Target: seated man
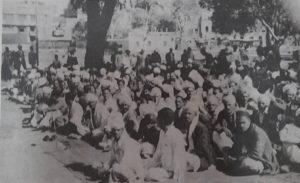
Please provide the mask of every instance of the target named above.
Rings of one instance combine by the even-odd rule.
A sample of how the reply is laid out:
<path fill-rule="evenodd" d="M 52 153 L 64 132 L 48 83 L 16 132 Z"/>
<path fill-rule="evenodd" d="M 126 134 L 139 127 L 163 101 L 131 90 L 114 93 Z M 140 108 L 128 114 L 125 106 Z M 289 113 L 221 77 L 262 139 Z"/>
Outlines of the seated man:
<path fill-rule="evenodd" d="M 228 166 L 226 170 L 230 170 L 229 174 L 230 173 L 234 175 L 242 175 L 265 174 L 274 174 L 278 172 L 279 166 L 274 152 L 272 148 L 271 142 L 265 131 L 259 127 L 255 124 L 251 122 L 249 113 L 245 110 L 238 110 L 236 113 L 236 119 L 237 127 L 236 140 L 234 144 L 227 157 L 225 157 L 225 161 Z"/>
<path fill-rule="evenodd" d="M 157 146 L 159 138 L 159 134 L 160 134 L 159 130 L 156 125 L 156 115 L 152 114 L 146 114 L 144 118 L 141 121 L 138 132 L 139 140 L 142 144 L 142 157 L 146 159 L 152 156 Z"/>
<path fill-rule="evenodd" d="M 177 182 L 183 182 L 186 161 L 184 156 L 186 155 L 185 148 L 185 143 L 183 134 L 179 130 L 173 126 L 174 117 L 174 113 L 171 109 L 167 108 L 162 108 L 158 113 L 158 125 L 161 129 L 158 143 L 157 148 L 152 159 L 147 162 L 146 167 L 148 170 L 146 177 L 151 180 L 161 181 L 165 179 L 172 178 Z"/>
<path fill-rule="evenodd" d="M 103 165 L 101 172 L 105 172 L 110 171 L 110 176 L 111 182 L 144 182 L 144 170 L 142 160 L 140 156 L 140 145 L 136 141 L 129 137 L 125 129 L 124 122 L 120 115 L 113 120 L 111 124 L 113 140 L 112 145 L 111 152 L 111 156 L 109 162 Z"/>
<path fill-rule="evenodd" d="M 228 95 L 224 97 L 223 98 L 224 109 L 218 114 L 218 117 L 214 127 L 214 130 L 212 135 L 213 141 L 217 146 L 220 151 L 220 152 L 224 152 L 224 148 L 232 147 L 233 142 L 235 138 L 236 130 L 237 127 L 236 122 L 236 116 L 235 112 L 238 108 L 235 97 L 232 95 Z"/>
<path fill-rule="evenodd" d="M 49 106 L 45 108 L 44 108 L 41 112 L 46 115 L 44 117 L 39 124 L 38 127 L 50 127 L 56 129 L 59 127 L 63 126 L 67 123 L 68 119 L 68 106 L 63 95 L 63 91 L 61 90 L 54 92 L 54 90 L 53 90 L 50 97 Z"/>
<path fill-rule="evenodd" d="M 119 107 L 119 111 L 122 113 L 125 124 L 125 126 L 126 130 L 130 137 L 136 140 L 138 139 L 138 136 L 139 122 L 137 118 L 137 113 L 136 115 L 135 109 L 136 105 L 135 104 L 129 96 L 125 95 L 120 95 L 118 98 L 117 102 Z"/>
<path fill-rule="evenodd" d="M 183 110 L 183 118 L 185 125 L 185 132 L 187 154 L 187 158 L 188 164 L 191 164 L 191 169 L 194 171 L 202 171 L 207 169 L 211 166 L 214 161 L 214 155 L 211 143 L 209 131 L 207 127 L 199 120 L 199 111 L 197 107 L 197 104 L 189 102 L 185 105 L 185 106 Z"/>
<path fill-rule="evenodd" d="M 299 116 L 300 110 L 298 109 L 296 113 L 297 116 L 295 121 L 294 123 L 286 124 L 284 128 L 279 132 L 280 140 L 282 141 L 283 145 L 283 153 L 285 157 L 290 163 L 294 163 L 299 164 L 300 162 L 300 125 L 299 120 L 300 120 Z"/>
<path fill-rule="evenodd" d="M 99 102 L 98 98 L 99 97 L 94 94 L 90 93 L 88 93 L 82 97 L 84 105 L 83 126 L 85 130 L 84 131 L 88 132 L 84 135 L 83 139 L 90 143 L 92 145 L 98 145 L 99 142 L 103 139 L 104 133 L 103 128 L 104 130 L 105 123 L 108 117 L 108 112 L 102 112 L 106 110 Z"/>
<path fill-rule="evenodd" d="M 63 135 L 76 134 L 83 136 L 90 131 L 89 130 L 88 128 L 83 126 L 82 124 L 83 116 L 83 109 L 81 105 L 75 100 L 75 96 L 71 93 L 67 93 L 65 97 L 66 102 L 69 108 L 69 120 L 67 124 L 57 129 L 57 132 Z"/>

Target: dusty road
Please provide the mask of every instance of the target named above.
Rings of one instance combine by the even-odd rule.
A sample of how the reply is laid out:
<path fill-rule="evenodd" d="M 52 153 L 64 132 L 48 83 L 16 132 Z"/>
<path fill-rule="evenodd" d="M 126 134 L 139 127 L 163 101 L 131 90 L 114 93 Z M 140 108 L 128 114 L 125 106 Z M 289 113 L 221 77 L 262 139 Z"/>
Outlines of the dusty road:
<path fill-rule="evenodd" d="M 106 161 L 109 155 L 93 148 L 87 144 L 79 140 L 72 140 L 65 137 L 58 136 L 56 140 L 52 142 L 45 142 L 41 139 L 50 132 L 35 131 L 30 128 L 22 128 L 22 120 L 30 115 L 27 112 L 28 106 L 13 103 L 7 99 L 8 97 L 2 95 L 2 102 L 1 100 L 2 111 L 0 131 L 0 183 L 59 183 L 100 182 L 94 178 L 93 173 L 90 165 L 96 161 Z M 228 183 L 290 183 L 295 183 L 300 181 L 300 173 L 294 173 L 282 174 L 274 176 L 259 176 L 235 177 L 227 176 L 213 168 L 208 171 L 186 175 L 186 182 L 203 183 L 219 183 L 223 182 Z"/>

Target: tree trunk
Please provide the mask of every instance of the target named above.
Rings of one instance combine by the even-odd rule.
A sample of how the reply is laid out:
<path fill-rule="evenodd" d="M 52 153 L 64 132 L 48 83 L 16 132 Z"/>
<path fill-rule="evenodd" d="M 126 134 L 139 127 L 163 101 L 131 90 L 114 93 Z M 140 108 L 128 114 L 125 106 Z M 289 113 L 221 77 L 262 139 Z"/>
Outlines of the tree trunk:
<path fill-rule="evenodd" d="M 85 67 L 90 68 L 99 68 L 103 66 L 104 62 L 103 58 L 106 45 L 106 37 L 112 18 L 117 1 L 118 0 L 105 0 L 105 4 L 100 15 L 100 9 L 99 0 L 87 0 L 86 2 L 87 18 L 88 16 L 87 23 L 87 42 L 85 60 Z"/>

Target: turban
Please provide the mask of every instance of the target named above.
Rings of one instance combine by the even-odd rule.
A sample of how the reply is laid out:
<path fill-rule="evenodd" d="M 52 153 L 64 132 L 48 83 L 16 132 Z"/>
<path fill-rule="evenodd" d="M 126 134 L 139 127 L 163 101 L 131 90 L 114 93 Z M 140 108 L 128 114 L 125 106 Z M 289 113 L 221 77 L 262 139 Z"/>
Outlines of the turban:
<path fill-rule="evenodd" d="M 157 115 L 157 112 L 155 111 L 155 107 L 154 103 L 151 103 L 147 104 L 141 104 L 139 108 L 139 113 L 140 111 L 141 116 L 146 116 L 144 115 L 150 114 Z"/>
<path fill-rule="evenodd" d="M 88 72 L 84 71 L 81 72 L 82 79 L 87 80 L 91 79 L 90 78 L 90 74 Z"/>
<path fill-rule="evenodd" d="M 118 96 L 118 100 L 119 104 L 123 104 L 132 105 L 133 101 L 132 100 L 128 95 L 123 94 Z"/>
<path fill-rule="evenodd" d="M 236 97 L 235 99 L 234 95 L 228 95 L 224 97 L 223 98 L 223 104 L 224 102 L 227 103 L 236 103 Z"/>
<path fill-rule="evenodd" d="M 195 87 L 195 86 L 192 82 L 186 81 L 183 83 L 183 88 L 186 89 L 193 89 L 194 91 Z"/>
<path fill-rule="evenodd" d="M 115 71 L 113 74 L 113 78 L 117 79 L 121 79 L 121 75 L 120 71 Z"/>
<path fill-rule="evenodd" d="M 239 84 L 241 81 L 241 76 L 240 75 L 235 73 L 236 74 L 233 74 L 230 78 L 230 82 L 235 82 L 233 83 Z"/>
<path fill-rule="evenodd" d="M 161 72 L 161 69 L 157 67 L 156 66 L 153 70 L 153 73 L 158 74 L 162 73 Z"/>
<path fill-rule="evenodd" d="M 94 94 L 90 93 L 87 93 L 84 98 L 85 102 L 88 103 L 93 102 L 97 102 L 98 100 L 98 96 Z"/>
<path fill-rule="evenodd" d="M 202 87 L 204 82 L 204 80 L 202 76 L 200 75 L 198 71 L 194 70 L 193 70 L 189 73 L 189 77 L 194 83 L 198 83 L 199 87 Z"/>
<path fill-rule="evenodd" d="M 162 94 L 161 90 L 159 88 L 155 87 L 151 90 L 151 96 L 161 96 Z"/>
<path fill-rule="evenodd" d="M 40 78 L 38 82 L 39 86 L 43 86 L 43 85 L 47 84 L 47 79 L 43 77 L 41 78 Z"/>
<path fill-rule="evenodd" d="M 80 78 L 77 76 L 75 77 L 73 77 L 72 80 L 73 83 L 79 83 L 80 82 Z"/>
<path fill-rule="evenodd" d="M 52 88 L 47 86 L 43 87 L 43 93 L 46 94 L 50 94 L 52 92 Z"/>
<path fill-rule="evenodd" d="M 108 122 L 110 127 L 112 128 L 110 129 L 123 129 L 125 126 L 125 124 L 121 115 L 114 114 L 116 115 L 111 117 L 110 117 Z"/>
<path fill-rule="evenodd" d="M 176 97 L 180 97 L 184 99 L 188 96 L 187 95 L 184 91 L 180 91 L 176 96 Z"/>
<path fill-rule="evenodd" d="M 192 113 L 198 112 L 199 107 L 196 102 L 192 101 L 187 103 L 186 103 L 183 109 L 184 111 L 188 111 Z"/>
<path fill-rule="evenodd" d="M 288 84 L 284 86 L 283 89 L 283 93 L 285 93 L 289 92 L 293 94 L 296 94 L 297 92 L 297 85 L 295 84 Z"/>
<path fill-rule="evenodd" d="M 172 85 L 167 84 L 163 84 L 162 89 L 165 93 L 169 94 L 169 96 L 173 96 L 174 94 L 174 89 Z"/>
<path fill-rule="evenodd" d="M 160 69 L 165 71 L 167 69 L 166 65 L 162 65 L 161 64 Z"/>
<path fill-rule="evenodd" d="M 265 105 L 269 105 L 271 101 L 270 97 L 265 94 L 263 94 L 259 96 L 258 101 L 267 104 Z"/>
<path fill-rule="evenodd" d="M 107 74 L 107 70 L 105 68 L 101 68 L 100 70 L 100 74 L 103 76 Z"/>

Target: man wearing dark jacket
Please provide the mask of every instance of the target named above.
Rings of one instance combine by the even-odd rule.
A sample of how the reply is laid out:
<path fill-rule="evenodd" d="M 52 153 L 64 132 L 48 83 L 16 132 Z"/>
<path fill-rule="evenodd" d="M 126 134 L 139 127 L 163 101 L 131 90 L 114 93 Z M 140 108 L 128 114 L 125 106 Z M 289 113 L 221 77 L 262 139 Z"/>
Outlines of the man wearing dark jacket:
<path fill-rule="evenodd" d="M 170 48 L 170 50 L 166 55 L 166 59 L 167 67 L 172 69 L 175 68 L 175 58 L 174 54 L 172 50 L 172 48 Z"/>
<path fill-rule="evenodd" d="M 231 173 L 237 175 L 265 174 L 274 174 L 278 172 L 279 166 L 269 138 L 263 129 L 262 129 L 255 124 L 251 122 L 249 113 L 245 110 L 238 110 L 236 113 L 236 120 L 238 128 L 236 141 L 235 141 L 234 145 L 230 151 L 230 155 L 225 159 L 229 162 L 226 163 L 230 166 Z"/>
<path fill-rule="evenodd" d="M 187 147 L 186 147 L 188 154 L 187 159 L 188 165 L 191 164 L 195 169 L 195 164 L 198 163 L 198 167 L 197 171 L 203 171 L 208 169 L 214 162 L 214 156 L 213 149 L 211 143 L 209 131 L 207 127 L 202 123 L 199 120 L 199 114 L 198 109 L 196 104 L 190 102 L 186 104 L 183 110 L 183 119 L 186 125 L 185 128 L 186 134 L 185 132 L 186 137 Z"/>
<path fill-rule="evenodd" d="M 75 52 L 73 49 L 71 52 L 70 50 L 70 53 L 67 59 L 67 64 L 66 62 L 67 66 L 73 67 L 71 66 L 75 65 L 78 65 L 78 61 L 76 56 L 75 55 L 74 56 Z"/>

